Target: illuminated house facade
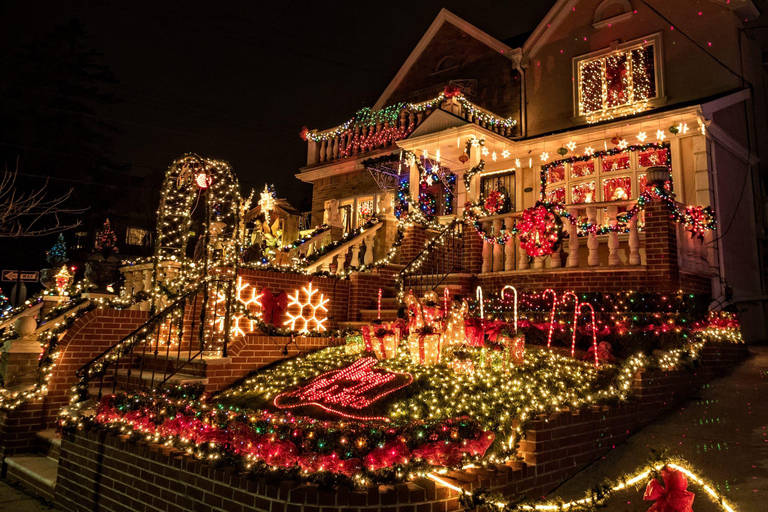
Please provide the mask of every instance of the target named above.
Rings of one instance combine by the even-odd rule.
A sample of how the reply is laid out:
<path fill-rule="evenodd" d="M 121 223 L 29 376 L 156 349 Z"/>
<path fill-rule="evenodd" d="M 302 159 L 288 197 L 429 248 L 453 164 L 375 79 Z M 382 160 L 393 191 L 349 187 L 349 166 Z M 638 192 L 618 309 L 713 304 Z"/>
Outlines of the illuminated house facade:
<path fill-rule="evenodd" d="M 557 3 L 528 38 L 505 44 L 443 9 L 375 105 L 334 129 L 307 131 L 308 161 L 297 177 L 314 185 L 312 218 L 341 226 L 344 233 L 359 227 L 374 213 L 385 219 L 417 207 L 431 221 L 446 225 L 463 214 L 466 202 L 480 203 L 478 223 L 465 225 L 463 274 L 494 290 L 508 282 L 530 289 L 681 289 L 711 293 L 717 302 L 736 304 L 755 327 L 749 338 L 765 338 L 762 314 L 765 294 L 762 229 L 763 217 L 755 207 L 760 197 L 752 182 L 758 171 L 756 140 L 765 134 L 764 119 L 753 121 L 751 108 L 762 100 L 747 84 L 761 84 L 759 65 L 741 66 L 738 58 L 757 64 L 759 53 L 746 40 L 739 54 L 740 27 L 760 14 L 751 2 L 677 1 L 664 3 L 664 12 L 654 12 L 640 2 L 624 0 L 564 0 Z M 687 205 L 712 209 L 719 229 L 697 236 L 680 223 L 665 235 L 651 232 L 646 210 L 629 222 L 625 216 L 645 190 L 649 167 L 669 166 L 671 179 L 665 186 L 681 211 Z M 565 205 L 564 238 L 553 254 L 531 258 L 520 246 L 519 237 L 504 236 L 525 211 L 541 199 Z M 407 265 L 431 235 L 429 230 L 409 246 L 407 235 L 398 262 Z M 377 258 L 392 244 L 392 230 L 377 233 Z M 493 190 L 502 192 L 505 203 L 500 209 L 484 207 Z M 669 24 L 665 13 L 688 22 L 679 28 Z M 464 185 L 464 177 L 482 161 L 485 166 Z M 583 226 L 598 226 L 598 232 L 588 232 Z"/>

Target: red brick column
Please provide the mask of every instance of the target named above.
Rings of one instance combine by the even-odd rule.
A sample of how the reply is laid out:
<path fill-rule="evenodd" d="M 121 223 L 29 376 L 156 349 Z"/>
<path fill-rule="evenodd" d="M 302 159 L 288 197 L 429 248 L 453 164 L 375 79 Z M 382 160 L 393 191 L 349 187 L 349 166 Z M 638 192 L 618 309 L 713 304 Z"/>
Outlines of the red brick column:
<path fill-rule="evenodd" d="M 677 254 L 676 224 L 670 217 L 667 205 L 661 201 L 654 201 L 646 206 L 645 213 L 645 232 L 646 264 L 648 280 L 648 289 L 674 291 L 680 290 L 680 279 Z"/>
<path fill-rule="evenodd" d="M 477 233 L 471 222 L 467 222 L 464 227 L 464 233 L 463 237 L 464 243 L 463 262 L 463 266 L 466 271 L 470 273 L 477 274 L 481 273 L 482 269 L 482 255 L 483 241 Z"/>
<path fill-rule="evenodd" d="M 406 228 L 403 241 L 400 250 L 400 260 L 401 264 L 407 265 L 414 259 L 424 250 L 426 241 L 426 228 L 421 225 L 411 225 Z"/>
<path fill-rule="evenodd" d="M 361 321 L 360 310 L 375 307 L 379 288 L 384 288 L 389 283 L 385 283 L 385 277 L 379 274 L 353 272 L 350 276 L 350 285 L 348 319 L 350 321 Z"/>

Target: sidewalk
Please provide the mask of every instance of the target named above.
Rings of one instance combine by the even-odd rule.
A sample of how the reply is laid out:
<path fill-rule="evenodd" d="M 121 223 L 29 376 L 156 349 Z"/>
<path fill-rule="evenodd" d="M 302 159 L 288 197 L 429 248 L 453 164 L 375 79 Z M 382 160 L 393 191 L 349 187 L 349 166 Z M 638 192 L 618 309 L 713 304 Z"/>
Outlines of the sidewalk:
<path fill-rule="evenodd" d="M 688 460 L 696 471 L 715 485 L 716 491 L 732 503 L 738 512 L 768 511 L 768 346 L 750 347 L 751 357 L 728 374 L 705 385 L 697 396 L 638 432 L 603 458 L 581 472 L 550 494 L 567 500 L 583 497 L 584 493 L 598 483 L 632 471 L 646 460 L 652 449 L 668 448 L 670 454 L 678 455 Z M 631 489 L 618 495 L 607 504 L 610 512 L 645 512 L 654 502 L 642 501 L 643 488 L 637 491 Z M 697 512 L 719 511 L 697 486 L 689 485 L 689 490 L 697 494 L 692 508 Z"/>
<path fill-rule="evenodd" d="M 39 500 L 13 486 L 9 485 L 4 478 L 0 482 L 0 511 L 15 512 L 33 512 L 58 511 L 59 509 L 50 507 L 44 504 Z"/>

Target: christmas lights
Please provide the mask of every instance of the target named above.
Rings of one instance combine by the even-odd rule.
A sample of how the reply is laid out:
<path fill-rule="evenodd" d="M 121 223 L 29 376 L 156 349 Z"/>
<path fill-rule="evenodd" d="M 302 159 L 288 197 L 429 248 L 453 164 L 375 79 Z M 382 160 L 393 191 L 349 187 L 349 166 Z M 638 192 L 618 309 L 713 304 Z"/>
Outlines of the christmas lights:
<path fill-rule="evenodd" d="M 307 286 L 295 291 L 293 295 L 289 295 L 289 299 L 288 308 L 296 307 L 293 312 L 287 309 L 285 314 L 288 318 L 285 320 L 284 325 L 289 326 L 291 330 L 296 330 L 302 333 L 308 333 L 312 330 L 316 330 L 321 332 L 327 330 L 324 324 L 327 320 L 327 310 L 326 305 L 330 299 L 326 299 L 323 294 L 314 288 L 311 280 Z M 315 294 L 320 294 L 316 297 L 315 298 Z M 299 327 L 297 330 L 297 323 Z"/>

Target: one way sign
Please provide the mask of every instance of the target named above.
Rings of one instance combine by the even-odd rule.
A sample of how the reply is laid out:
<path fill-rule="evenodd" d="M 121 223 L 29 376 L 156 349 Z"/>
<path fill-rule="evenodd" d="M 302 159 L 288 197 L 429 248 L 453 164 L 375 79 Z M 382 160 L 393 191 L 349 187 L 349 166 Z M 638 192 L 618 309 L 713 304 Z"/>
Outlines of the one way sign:
<path fill-rule="evenodd" d="M 38 281 L 39 277 L 39 271 L 29 271 L 7 270 L 2 270 L 2 281 L 11 282 L 34 282 Z"/>

